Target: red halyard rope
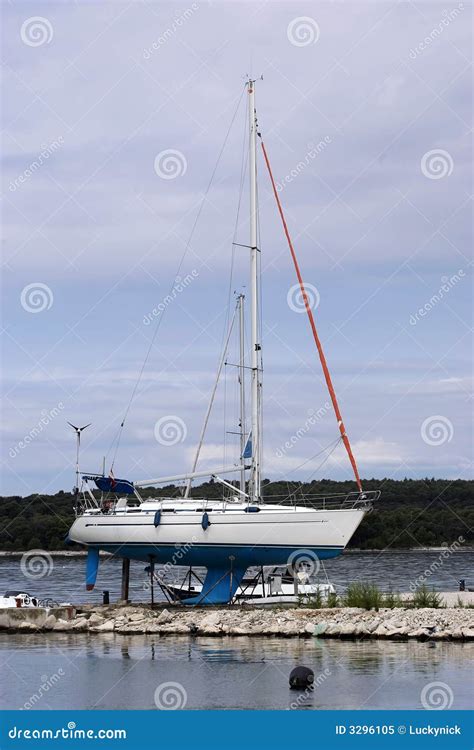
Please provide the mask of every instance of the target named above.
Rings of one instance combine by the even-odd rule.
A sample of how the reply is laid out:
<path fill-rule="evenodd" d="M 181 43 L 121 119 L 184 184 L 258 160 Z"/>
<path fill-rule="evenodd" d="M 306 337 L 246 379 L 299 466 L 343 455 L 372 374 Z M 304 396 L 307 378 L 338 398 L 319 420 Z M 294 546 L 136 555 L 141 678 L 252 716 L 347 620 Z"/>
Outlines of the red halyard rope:
<path fill-rule="evenodd" d="M 295 269 L 310 324 L 328 389 L 338 424 L 342 439 L 348 455 L 354 474 L 359 491 L 363 491 L 356 462 L 345 429 L 335 392 L 327 365 L 326 360 L 318 334 L 308 296 L 305 287 L 283 211 L 276 187 L 272 171 L 263 140 L 262 139 L 261 144 L 265 161 L 269 174 L 274 194 L 286 237 L 288 243 Z"/>

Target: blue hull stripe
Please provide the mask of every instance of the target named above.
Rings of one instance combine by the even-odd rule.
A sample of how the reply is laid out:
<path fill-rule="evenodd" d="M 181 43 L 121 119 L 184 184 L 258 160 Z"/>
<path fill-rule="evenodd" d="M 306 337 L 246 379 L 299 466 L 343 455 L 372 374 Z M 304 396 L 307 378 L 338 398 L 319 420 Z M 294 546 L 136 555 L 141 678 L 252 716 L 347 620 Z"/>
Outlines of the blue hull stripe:
<path fill-rule="evenodd" d="M 249 546 L 237 545 L 216 545 L 196 544 L 190 545 L 182 544 L 158 545 L 128 542 L 124 544 L 95 543 L 94 547 L 113 553 L 122 558 L 128 558 L 148 562 L 152 559 L 159 564 L 170 563 L 176 565 L 192 565 L 212 568 L 228 566 L 230 555 L 234 558 L 233 564 L 237 567 L 246 568 L 251 566 L 272 565 L 286 565 L 291 554 L 302 550 L 309 551 L 321 559 L 331 558 L 339 555 L 344 551 L 342 546 L 312 546 L 262 545 Z"/>

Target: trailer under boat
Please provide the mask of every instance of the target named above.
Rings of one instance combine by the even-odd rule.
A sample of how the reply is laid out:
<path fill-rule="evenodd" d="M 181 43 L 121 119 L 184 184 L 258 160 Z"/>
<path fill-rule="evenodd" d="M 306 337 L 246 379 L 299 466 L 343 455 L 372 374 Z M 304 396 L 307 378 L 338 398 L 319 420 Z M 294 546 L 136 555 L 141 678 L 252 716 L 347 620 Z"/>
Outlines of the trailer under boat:
<path fill-rule="evenodd" d="M 292 605 L 308 603 L 318 598 L 323 602 L 327 601 L 329 595 L 336 593 L 336 589 L 329 581 L 325 572 L 325 582 L 318 580 L 310 566 L 305 567 L 303 563 L 298 570 L 287 567 L 261 567 L 253 576 L 249 570 L 242 580 L 233 598 L 232 602 L 237 604 L 268 605 L 274 606 L 279 604 Z M 176 575 L 170 582 L 167 570 L 162 571 L 158 569 L 151 580 L 157 583 L 166 599 L 171 603 L 181 604 L 194 597 L 197 598 L 202 595 L 204 578 L 198 571 L 190 567 L 180 581 Z M 152 570 L 148 567 L 144 570 L 152 577 Z"/>

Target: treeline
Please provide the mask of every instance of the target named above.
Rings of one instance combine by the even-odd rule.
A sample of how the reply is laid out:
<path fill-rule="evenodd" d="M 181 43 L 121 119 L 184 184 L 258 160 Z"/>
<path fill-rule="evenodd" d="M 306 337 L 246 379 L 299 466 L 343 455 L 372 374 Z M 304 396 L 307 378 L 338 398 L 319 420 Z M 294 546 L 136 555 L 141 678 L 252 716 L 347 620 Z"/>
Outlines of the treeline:
<path fill-rule="evenodd" d="M 382 494 L 373 511 L 367 515 L 351 541 L 350 547 L 365 549 L 401 548 L 448 545 L 462 537 L 466 544 L 473 544 L 474 512 L 474 481 L 455 480 L 457 481 L 433 479 L 395 481 L 390 479 L 380 480 L 363 480 L 364 490 L 380 489 Z M 0 551 L 18 551 L 30 549 L 62 550 L 75 548 L 65 544 L 65 538 L 74 518 L 72 494 L 61 491 L 54 495 L 33 495 L 25 497 L 0 497 Z M 355 492 L 355 483 L 324 480 L 303 484 L 292 482 L 272 482 L 264 480 L 263 495 L 269 502 L 300 498 L 303 494 L 308 496 Z M 224 489 L 221 484 L 210 482 L 194 487 L 192 493 L 193 497 L 222 498 Z M 157 489 L 149 488 L 141 493 L 143 497 L 180 496 L 181 488 L 173 485 Z"/>

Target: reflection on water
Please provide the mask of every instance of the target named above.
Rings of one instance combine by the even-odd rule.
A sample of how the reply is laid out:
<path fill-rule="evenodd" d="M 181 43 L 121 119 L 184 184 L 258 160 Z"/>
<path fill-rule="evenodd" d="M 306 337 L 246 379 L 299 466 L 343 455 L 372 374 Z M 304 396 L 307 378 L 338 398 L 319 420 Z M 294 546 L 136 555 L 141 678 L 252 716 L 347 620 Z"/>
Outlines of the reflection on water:
<path fill-rule="evenodd" d="M 33 708 L 124 709 L 154 709 L 155 689 L 164 682 L 180 683 L 187 696 L 187 709 L 291 709 L 296 710 L 366 708 L 384 709 L 422 708 L 420 696 L 423 688 L 431 682 L 444 682 L 453 695 L 452 708 L 468 708 L 472 684 L 469 662 L 474 654 L 474 644 L 423 643 L 376 641 L 355 642 L 330 640 L 232 637 L 216 638 L 142 635 L 120 636 L 112 634 L 56 634 L 0 635 L 0 669 L 8 678 L 1 681 L 0 702 L 2 708 L 22 708 L 39 691 L 42 681 L 54 675 L 61 675 L 33 704 Z M 300 663 L 314 669 L 316 689 L 308 694 L 288 690 L 288 679 L 291 669 Z"/>
<path fill-rule="evenodd" d="M 350 553 L 324 562 L 324 566 L 330 580 L 341 591 L 350 581 L 367 580 L 376 583 L 382 590 L 409 591 L 410 584 L 428 571 L 427 584 L 439 591 L 457 591 L 460 578 L 468 579 L 474 567 L 474 550 L 461 549 L 440 561 L 440 551 L 417 551 L 370 553 Z M 121 561 L 111 558 L 101 559 L 96 588 L 93 592 L 85 592 L 85 558 L 73 558 L 55 557 L 50 575 L 36 580 L 25 578 L 20 569 L 20 558 L 0 558 L 0 593 L 12 588 L 25 587 L 29 592 L 42 598 L 51 597 L 58 601 L 101 603 L 103 590 L 109 590 L 111 602 L 120 598 Z M 131 567 L 130 594 L 132 601 L 150 601 L 148 581 L 143 564 L 133 561 Z M 155 600 L 164 600 L 161 591 L 155 587 Z"/>

